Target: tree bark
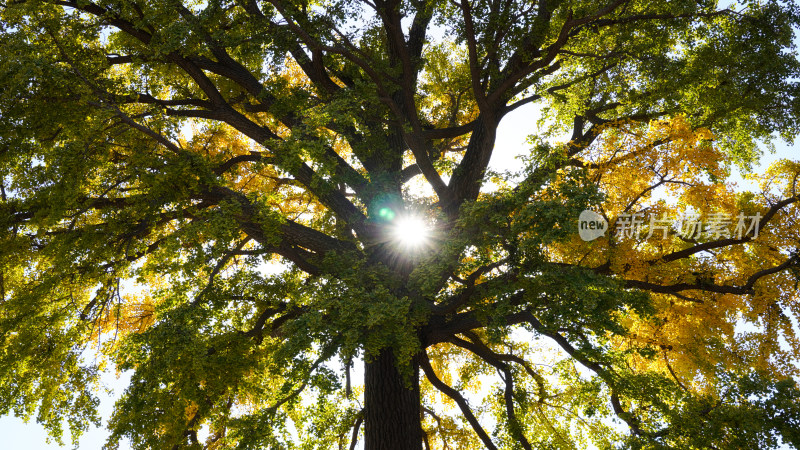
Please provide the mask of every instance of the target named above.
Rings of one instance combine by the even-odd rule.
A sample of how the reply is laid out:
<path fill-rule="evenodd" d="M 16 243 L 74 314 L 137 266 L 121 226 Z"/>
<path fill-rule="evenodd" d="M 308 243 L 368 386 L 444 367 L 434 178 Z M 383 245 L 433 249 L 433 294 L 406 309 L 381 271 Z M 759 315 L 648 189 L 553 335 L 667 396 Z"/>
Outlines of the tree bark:
<path fill-rule="evenodd" d="M 419 367 L 416 361 L 412 362 L 412 376 L 407 380 L 397 369 L 394 355 L 390 349 L 384 349 L 376 359 L 365 365 L 365 450 L 422 450 L 422 432 L 420 420 L 420 397 L 418 373 Z"/>

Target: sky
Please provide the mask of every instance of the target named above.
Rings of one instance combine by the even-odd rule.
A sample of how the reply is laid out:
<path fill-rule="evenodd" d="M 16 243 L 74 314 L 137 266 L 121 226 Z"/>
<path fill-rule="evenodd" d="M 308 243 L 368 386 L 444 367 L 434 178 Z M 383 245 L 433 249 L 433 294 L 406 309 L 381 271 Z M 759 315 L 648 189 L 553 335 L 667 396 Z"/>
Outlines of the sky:
<path fill-rule="evenodd" d="M 35 417 L 26 424 L 22 419 L 12 416 L 0 417 L 0 436 L 2 436 L 0 447 L 11 450 L 62 450 L 72 448 L 69 433 L 65 432 L 63 447 L 58 445 L 53 441 L 47 443 L 47 434 L 42 426 L 35 422 Z M 128 383 L 129 375 L 124 374 L 118 379 L 112 370 L 105 373 L 102 378 L 102 383 L 108 388 L 112 389 L 112 393 L 99 392 L 98 396 L 100 401 L 99 412 L 105 422 L 111 415 L 116 397 L 120 396 Z M 79 450 L 98 450 L 102 448 L 109 434 L 105 428 L 93 427 L 81 437 Z M 130 450 L 130 445 L 120 445 L 119 450 Z"/>

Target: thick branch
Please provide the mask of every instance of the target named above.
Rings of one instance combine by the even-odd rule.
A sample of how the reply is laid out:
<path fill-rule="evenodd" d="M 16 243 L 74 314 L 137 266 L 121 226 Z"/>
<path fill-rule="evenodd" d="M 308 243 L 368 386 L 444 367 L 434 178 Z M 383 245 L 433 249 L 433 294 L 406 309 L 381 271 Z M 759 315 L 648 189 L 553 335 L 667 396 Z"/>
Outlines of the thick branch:
<path fill-rule="evenodd" d="M 420 359 L 420 365 L 426 376 L 433 386 L 455 401 L 462 413 L 481 440 L 486 448 L 492 450 L 497 450 L 490 437 L 482 427 L 473 413 L 466 400 L 459 392 L 439 379 L 434 370 L 426 353 L 424 353 Z"/>

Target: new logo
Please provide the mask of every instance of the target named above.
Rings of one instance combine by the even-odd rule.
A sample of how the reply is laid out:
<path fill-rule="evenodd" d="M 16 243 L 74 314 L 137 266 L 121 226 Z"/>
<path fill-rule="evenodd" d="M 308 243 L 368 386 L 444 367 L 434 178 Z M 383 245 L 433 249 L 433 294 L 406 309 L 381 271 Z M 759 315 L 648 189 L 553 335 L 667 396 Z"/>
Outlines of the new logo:
<path fill-rule="evenodd" d="M 591 241 L 605 234 L 608 229 L 608 224 L 605 218 L 598 213 L 590 210 L 585 210 L 580 213 L 578 221 L 578 229 L 580 237 L 585 241 Z"/>

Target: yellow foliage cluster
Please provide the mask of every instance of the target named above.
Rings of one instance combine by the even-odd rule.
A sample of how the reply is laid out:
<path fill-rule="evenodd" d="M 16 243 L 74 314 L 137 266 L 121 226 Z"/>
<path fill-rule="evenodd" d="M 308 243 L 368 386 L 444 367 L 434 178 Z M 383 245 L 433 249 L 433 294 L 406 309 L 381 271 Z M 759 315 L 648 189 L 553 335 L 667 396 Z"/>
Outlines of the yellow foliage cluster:
<path fill-rule="evenodd" d="M 156 319 L 156 307 L 151 296 L 146 294 L 125 294 L 118 303 L 114 303 L 107 305 L 103 312 L 97 317 L 96 324 L 92 340 L 97 341 L 101 336 L 120 337 L 132 333 L 140 333 L 152 326 Z"/>
<path fill-rule="evenodd" d="M 800 163 L 786 160 L 777 161 L 761 176 L 748 176 L 761 184 L 760 194 L 737 192 L 734 184 L 727 181 L 731 159 L 714 144 L 714 136 L 706 129 L 694 129 L 683 116 L 644 125 L 635 123 L 614 123 L 601 140 L 586 151 L 583 161 L 590 178 L 606 196 L 599 212 L 608 220 L 608 233 L 592 242 L 585 242 L 576 234 L 570 242 L 553 246 L 551 252 L 558 262 L 589 267 L 613 275 L 623 283 L 632 281 L 671 288 L 673 293 L 652 293 L 657 311 L 656 318 L 641 318 L 632 313 L 624 319 L 631 334 L 616 340 L 618 347 L 650 346 L 663 356 L 657 359 L 631 358 L 632 366 L 647 370 L 659 370 L 681 381 L 689 389 L 706 390 L 706 378 L 715 364 L 762 368 L 787 376 L 798 376 L 798 369 L 789 362 L 800 357 L 800 343 L 789 316 L 800 317 L 800 302 L 796 292 L 798 276 L 784 271 L 750 280 L 755 275 L 784 263 L 800 245 L 796 232 L 800 223 L 800 212 L 795 202 L 779 209 L 768 223 L 760 219 L 758 233 L 735 233 L 738 221 L 746 219 L 744 231 L 783 199 L 796 197 Z M 714 291 L 713 286 L 751 289 L 746 293 Z M 720 223 L 727 232 L 702 234 L 714 222 Z M 702 251 L 680 252 L 713 242 L 721 242 Z M 639 218 L 639 229 L 634 232 L 630 229 L 630 219 Z M 690 218 L 698 222 L 695 235 L 687 227 Z"/>
<path fill-rule="evenodd" d="M 256 194 L 284 216 L 294 220 L 305 215 L 312 216 L 324 210 L 311 194 L 297 186 L 295 181 L 280 172 L 272 165 L 248 161 L 237 164 L 235 168 L 224 173 L 223 178 L 229 183 L 229 187 L 239 192 Z M 269 158 L 273 156 L 261 150 L 256 151 L 252 140 L 228 126 L 221 126 L 213 128 L 197 127 L 189 133 L 191 137 L 180 142 L 183 147 L 200 154 L 213 161 L 217 161 L 221 164 L 230 159 L 239 156 L 258 155 L 264 158 Z"/>

